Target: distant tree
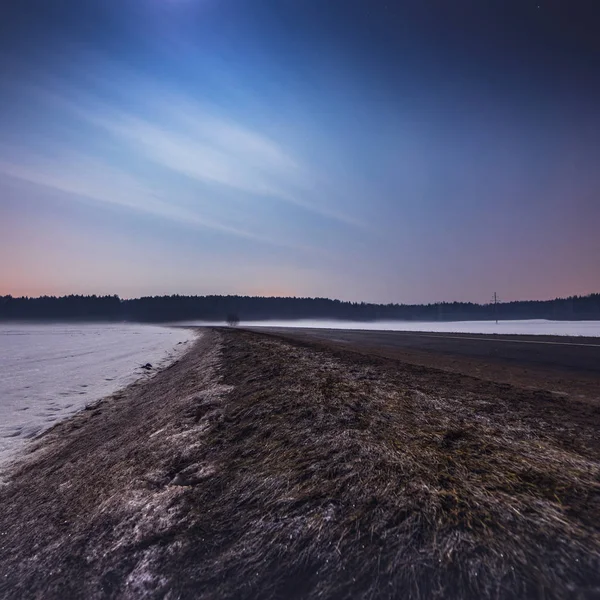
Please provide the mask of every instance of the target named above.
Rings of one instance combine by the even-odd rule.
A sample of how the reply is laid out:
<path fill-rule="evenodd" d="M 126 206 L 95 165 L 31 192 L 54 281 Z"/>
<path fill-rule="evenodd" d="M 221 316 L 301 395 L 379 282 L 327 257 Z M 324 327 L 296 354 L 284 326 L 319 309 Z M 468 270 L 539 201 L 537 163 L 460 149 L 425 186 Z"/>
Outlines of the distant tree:
<path fill-rule="evenodd" d="M 240 320 L 237 314 L 229 313 L 231 314 L 228 314 L 226 319 L 227 323 L 230 327 L 234 327 L 238 325 L 240 321 Z"/>
<path fill-rule="evenodd" d="M 348 302 L 318 298 L 300 298 L 225 296 L 158 296 L 123 300 L 116 296 L 13 297 L 0 295 L 0 322 L 11 320 L 51 320 L 164 322 L 175 321 L 218 321 L 224 318 L 231 327 L 239 324 L 238 310 L 246 321 L 277 319 L 332 319 L 366 321 L 389 320 L 433 321 L 438 320 L 458 321 L 491 319 L 495 305 L 452 302 L 424 305 L 377 304 Z M 600 293 L 587 296 L 576 296 L 546 301 L 518 301 L 498 303 L 497 310 L 503 319 L 541 319 L 600 320 Z"/>

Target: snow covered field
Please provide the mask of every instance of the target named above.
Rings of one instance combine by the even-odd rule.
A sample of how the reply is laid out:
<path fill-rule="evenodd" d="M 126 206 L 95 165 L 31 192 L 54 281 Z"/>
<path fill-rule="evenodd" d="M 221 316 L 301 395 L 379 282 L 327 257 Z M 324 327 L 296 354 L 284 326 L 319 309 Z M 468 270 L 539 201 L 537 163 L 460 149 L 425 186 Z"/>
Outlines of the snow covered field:
<path fill-rule="evenodd" d="M 12 457 L 25 441 L 90 403 L 114 392 L 147 373 L 140 366 L 150 362 L 154 367 L 166 365 L 188 346 L 194 335 L 192 330 L 145 325 L 109 324 L 58 325 L 0 324 L 0 464 Z"/>
<path fill-rule="evenodd" d="M 493 321 L 435 322 L 420 322 L 386 321 L 364 322 L 326 320 L 305 320 L 291 321 L 242 321 L 239 326 L 246 327 L 290 327 L 365 330 L 379 330 L 452 333 L 497 334 L 580 336 L 600 337 L 600 321 L 571 321 L 525 320 L 501 321 L 497 324 Z M 198 326 L 207 323 L 193 322 Z"/>

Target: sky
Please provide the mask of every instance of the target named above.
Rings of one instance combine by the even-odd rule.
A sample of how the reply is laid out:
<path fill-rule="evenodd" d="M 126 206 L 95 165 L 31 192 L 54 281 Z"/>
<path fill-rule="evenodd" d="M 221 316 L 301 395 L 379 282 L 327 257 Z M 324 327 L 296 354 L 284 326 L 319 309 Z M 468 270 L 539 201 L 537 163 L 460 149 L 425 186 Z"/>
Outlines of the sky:
<path fill-rule="evenodd" d="M 0 295 L 119 294 L 122 298 L 168 294 L 226 294 L 330 297 L 356 301 L 414 303 L 457 301 L 489 302 L 495 291 L 501 300 L 538 299 L 600 292 L 600 11 L 588 0 L 157 0 L 7 0 L 0 5 Z"/>

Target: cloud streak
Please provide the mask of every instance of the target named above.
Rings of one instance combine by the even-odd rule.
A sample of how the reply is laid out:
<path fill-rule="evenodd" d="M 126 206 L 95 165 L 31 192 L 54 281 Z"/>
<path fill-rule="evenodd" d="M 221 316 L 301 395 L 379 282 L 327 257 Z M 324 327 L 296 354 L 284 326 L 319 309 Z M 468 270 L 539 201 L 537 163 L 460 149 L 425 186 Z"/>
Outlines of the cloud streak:
<path fill-rule="evenodd" d="M 65 193 L 79 199 L 86 199 L 144 213 L 182 223 L 188 226 L 211 229 L 224 233 L 262 242 L 272 242 L 255 234 L 209 219 L 165 199 L 165 192 L 151 189 L 135 177 L 124 171 L 89 157 L 61 155 L 60 161 L 31 157 L 28 164 L 0 160 L 0 174 Z"/>
<path fill-rule="evenodd" d="M 162 169 L 212 188 L 235 192 L 238 202 L 255 203 L 265 198 L 292 205 L 319 217 L 353 227 L 364 227 L 363 223 L 331 204 L 332 198 L 339 198 L 334 185 L 321 174 L 293 157 L 281 144 L 229 117 L 213 106 L 192 100 L 187 96 L 162 89 L 150 81 L 137 79 L 131 85 L 136 91 L 127 101 L 135 107 L 128 110 L 122 108 L 117 100 L 103 100 L 59 83 L 49 84 L 35 93 L 62 109 L 64 113 L 95 129 L 99 134 L 111 140 L 132 157 L 141 158 Z M 94 85 L 103 90 L 102 97 L 117 95 L 116 84 L 122 77 L 115 75 L 97 79 Z"/>

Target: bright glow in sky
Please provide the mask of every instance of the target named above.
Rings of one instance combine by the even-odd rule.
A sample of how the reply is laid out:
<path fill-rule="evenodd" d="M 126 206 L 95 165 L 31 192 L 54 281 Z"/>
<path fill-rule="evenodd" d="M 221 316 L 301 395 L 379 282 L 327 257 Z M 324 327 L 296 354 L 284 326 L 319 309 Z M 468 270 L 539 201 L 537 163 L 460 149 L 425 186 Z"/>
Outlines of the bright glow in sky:
<path fill-rule="evenodd" d="M 600 210 L 599 81 L 586 32 L 584 15 L 551 13 L 525 1 L 508 3 L 504 22 L 484 8 L 471 9 L 472 23 L 446 7 L 442 10 L 389 3 L 275 1 L 176 2 L 106 1 L 52 3 L 27 0 L 5 10 L 0 39 L 0 294 L 116 293 L 120 295 L 229 293 L 322 296 L 380 302 L 487 301 L 496 289 L 504 300 L 590 293 L 600 290 Z M 576 29 L 559 25 L 570 17 Z"/>

